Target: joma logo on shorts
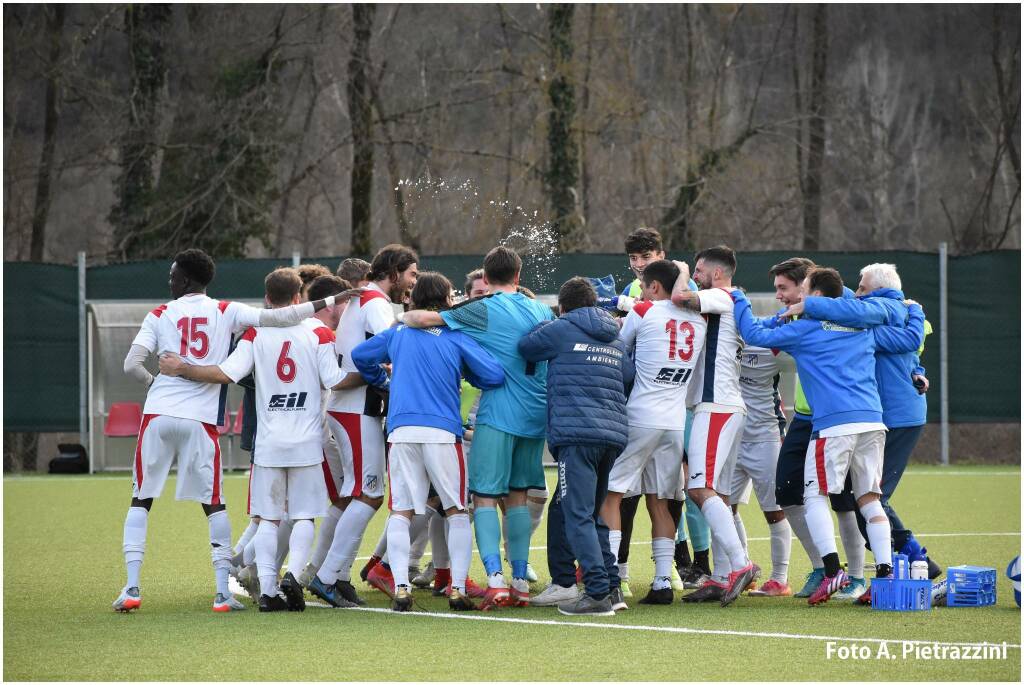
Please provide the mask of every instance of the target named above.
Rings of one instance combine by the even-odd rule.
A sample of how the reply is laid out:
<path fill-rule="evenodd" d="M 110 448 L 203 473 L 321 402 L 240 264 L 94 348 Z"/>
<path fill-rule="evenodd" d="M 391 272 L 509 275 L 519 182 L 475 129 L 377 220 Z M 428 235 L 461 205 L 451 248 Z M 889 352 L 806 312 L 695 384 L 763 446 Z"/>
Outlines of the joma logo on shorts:
<path fill-rule="evenodd" d="M 308 393 L 304 392 L 298 393 L 293 393 L 287 394 L 276 394 L 272 395 L 268 404 L 268 411 L 292 411 L 305 409 L 305 402 Z"/>

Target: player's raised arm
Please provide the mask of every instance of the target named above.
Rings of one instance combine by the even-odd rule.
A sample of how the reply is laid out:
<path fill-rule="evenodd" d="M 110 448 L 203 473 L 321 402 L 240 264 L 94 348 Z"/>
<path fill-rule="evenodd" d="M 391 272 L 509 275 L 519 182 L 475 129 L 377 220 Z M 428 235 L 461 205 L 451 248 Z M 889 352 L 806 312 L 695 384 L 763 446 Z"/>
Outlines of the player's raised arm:
<path fill-rule="evenodd" d="M 829 321 L 845 326 L 860 328 L 866 328 L 888 324 L 890 310 L 883 304 L 874 299 L 836 298 L 809 296 L 803 299 L 803 311 L 810 318 Z"/>
<path fill-rule="evenodd" d="M 915 303 L 908 307 L 908 321 L 906 327 L 879 326 L 872 329 L 875 339 L 876 347 L 881 351 L 895 354 L 915 352 L 920 348 L 924 340 L 924 314 L 921 306 Z"/>
<path fill-rule="evenodd" d="M 351 289 L 319 300 L 270 309 L 257 308 L 238 302 L 232 302 L 226 303 L 226 309 L 234 314 L 234 329 L 238 330 L 250 327 L 287 327 L 295 325 L 328 306 L 333 306 L 346 302 L 354 296 L 358 296 L 360 289 Z"/>
<path fill-rule="evenodd" d="M 791 350 L 802 336 L 806 328 L 806 320 L 802 319 L 791 324 L 774 329 L 765 328 L 752 314 L 750 303 L 741 290 L 734 290 L 730 294 L 734 304 L 734 316 L 737 328 L 746 343 L 772 349 Z"/>
<path fill-rule="evenodd" d="M 539 322 L 529 333 L 521 337 L 517 345 L 519 353 L 526 361 L 535 362 L 553 359 L 558 353 L 558 332 L 560 327 L 552 321 Z"/>

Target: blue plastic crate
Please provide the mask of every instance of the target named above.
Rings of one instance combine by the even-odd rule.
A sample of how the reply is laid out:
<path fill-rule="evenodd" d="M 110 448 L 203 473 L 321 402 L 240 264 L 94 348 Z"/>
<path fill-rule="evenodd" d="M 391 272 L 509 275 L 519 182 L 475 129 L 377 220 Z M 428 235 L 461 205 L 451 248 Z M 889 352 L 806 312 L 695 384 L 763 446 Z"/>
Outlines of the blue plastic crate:
<path fill-rule="evenodd" d="M 996 569 L 972 566 L 957 566 L 947 568 L 948 589 L 947 606 L 987 606 L 995 604 L 996 598 Z"/>
<path fill-rule="evenodd" d="M 872 608 L 876 610 L 889 611 L 929 611 L 931 607 L 931 595 L 932 583 L 928 580 L 918 580 L 891 578 L 876 578 L 871 581 L 870 591 Z"/>

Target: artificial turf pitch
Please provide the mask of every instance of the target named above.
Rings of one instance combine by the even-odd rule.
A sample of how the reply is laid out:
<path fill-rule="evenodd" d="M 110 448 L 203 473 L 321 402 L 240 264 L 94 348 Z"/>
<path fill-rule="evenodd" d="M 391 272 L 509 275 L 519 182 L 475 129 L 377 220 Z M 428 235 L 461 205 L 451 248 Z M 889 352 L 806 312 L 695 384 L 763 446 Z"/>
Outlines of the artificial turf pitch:
<path fill-rule="evenodd" d="M 942 565 L 974 564 L 998 569 L 998 605 L 984 608 L 939 608 L 929 612 L 891 613 L 832 602 L 812 609 L 803 600 L 741 597 L 732 606 L 682 605 L 646 607 L 636 604 L 653 576 L 646 511 L 639 510 L 630 562 L 634 600 L 613 618 L 574 619 L 545 607 L 472 614 L 477 620 L 450 617 L 446 601 L 417 590 L 417 613 L 396 615 L 381 610 L 389 605 L 383 593 L 359 587 L 373 611 L 309 608 L 303 613 L 259 614 L 246 597 L 250 610 L 224 615 L 211 612 L 213 585 L 206 521 L 197 503 L 173 501 L 173 478 L 151 512 L 142 582 L 143 608 L 129 616 L 112 612 L 111 605 L 125 581 L 120 537 L 131 488 L 129 475 L 8 477 L 4 479 L 4 595 L 3 676 L 5 680 L 361 680 L 855 680 L 1021 680 L 1021 617 L 1004 572 L 1009 560 L 1020 552 L 1021 472 L 1005 467 L 912 467 L 892 503 Z M 1009 643 L 1007 658 L 961 661 L 903 658 L 900 640 Z M 838 645 L 862 644 L 877 654 L 879 639 L 886 640 L 893 658 L 845 660 L 827 658 L 828 642 L 820 637 L 839 637 Z M 742 509 L 754 560 L 769 566 L 768 530 L 760 513 L 748 506 Z M 244 528 L 245 477 L 235 473 L 224 480 L 235 536 Z M 810 565 L 794 539 L 790 580 L 798 589 Z M 372 521 L 360 555 L 368 555 L 386 520 L 382 511 Z M 545 551 L 535 548 L 530 561 L 541 576 L 537 591 L 547 582 Z M 544 520 L 532 543 L 544 547 Z M 475 557 L 471 575 L 482 582 L 480 561 Z"/>

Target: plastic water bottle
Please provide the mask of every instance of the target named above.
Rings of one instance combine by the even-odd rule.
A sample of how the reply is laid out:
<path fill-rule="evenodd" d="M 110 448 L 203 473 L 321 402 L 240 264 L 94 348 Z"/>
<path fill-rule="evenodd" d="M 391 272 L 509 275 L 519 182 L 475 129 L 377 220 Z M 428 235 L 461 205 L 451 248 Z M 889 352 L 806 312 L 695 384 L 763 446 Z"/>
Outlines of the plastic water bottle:
<path fill-rule="evenodd" d="M 910 563 L 910 578 L 916 580 L 927 580 L 928 576 L 928 563 L 923 559 L 916 559 Z"/>

